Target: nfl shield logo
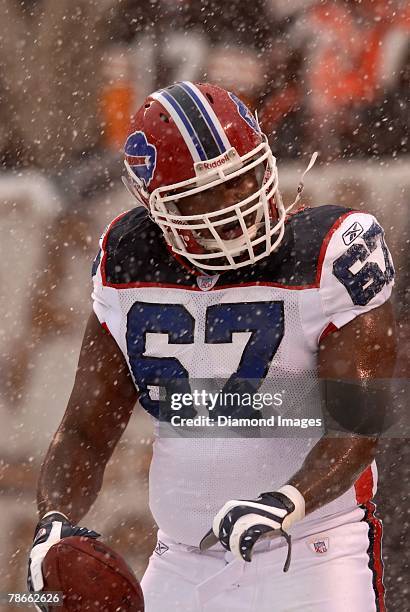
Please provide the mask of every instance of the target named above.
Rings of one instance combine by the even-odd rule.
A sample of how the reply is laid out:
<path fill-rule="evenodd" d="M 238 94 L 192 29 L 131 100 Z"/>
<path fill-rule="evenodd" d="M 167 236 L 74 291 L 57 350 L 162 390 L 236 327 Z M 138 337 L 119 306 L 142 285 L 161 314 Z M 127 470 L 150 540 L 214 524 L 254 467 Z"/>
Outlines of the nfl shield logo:
<path fill-rule="evenodd" d="M 314 547 L 316 552 L 319 553 L 323 553 L 327 552 L 327 550 L 326 543 L 323 541 L 319 541 L 314 543 Z"/>
<path fill-rule="evenodd" d="M 328 550 L 329 546 L 329 542 L 328 538 L 323 538 L 323 539 L 312 542 L 311 541 L 311 545 L 315 553 L 322 554 L 326 553 Z"/>
<path fill-rule="evenodd" d="M 210 276 L 208 275 L 201 276 L 197 276 L 197 283 L 199 288 L 203 291 L 207 291 L 213 288 L 217 282 L 219 278 L 220 274 L 218 274 Z"/>

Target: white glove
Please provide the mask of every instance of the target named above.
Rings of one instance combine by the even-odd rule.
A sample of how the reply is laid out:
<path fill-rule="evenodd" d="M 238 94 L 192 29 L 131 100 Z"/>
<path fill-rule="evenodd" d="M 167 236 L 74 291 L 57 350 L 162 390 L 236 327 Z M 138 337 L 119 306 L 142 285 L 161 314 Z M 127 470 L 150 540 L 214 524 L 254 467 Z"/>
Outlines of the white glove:
<path fill-rule="evenodd" d="M 44 581 L 42 571 L 42 563 L 49 549 L 55 544 L 63 538 L 73 536 L 81 536 L 94 538 L 98 538 L 100 534 L 84 528 L 73 525 L 65 515 L 59 512 L 54 511 L 46 513 L 36 526 L 33 544 L 30 552 L 27 583 L 29 591 L 33 592 L 42 590 L 44 586 Z M 35 605 L 36 609 L 42 612 L 48 607 Z"/>
<path fill-rule="evenodd" d="M 286 485 L 274 493 L 262 493 L 256 500 L 230 500 L 219 510 L 214 519 L 212 528 L 202 539 L 200 546 L 202 550 L 213 544 L 218 539 L 224 548 L 231 551 L 235 557 L 250 562 L 254 545 L 262 537 L 276 532 L 285 538 L 288 544 L 288 554 L 284 569 L 286 572 L 290 563 L 291 539 L 287 531 L 294 522 L 303 519 L 305 512 L 305 503 L 303 497 L 296 488 L 290 485 Z"/>

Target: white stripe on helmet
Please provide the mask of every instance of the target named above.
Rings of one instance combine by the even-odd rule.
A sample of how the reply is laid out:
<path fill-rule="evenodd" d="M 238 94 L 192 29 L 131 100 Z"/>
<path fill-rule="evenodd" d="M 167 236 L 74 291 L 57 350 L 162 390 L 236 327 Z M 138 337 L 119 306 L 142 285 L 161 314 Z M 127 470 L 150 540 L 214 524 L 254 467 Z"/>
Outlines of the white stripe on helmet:
<path fill-rule="evenodd" d="M 152 94 L 151 97 L 159 101 L 161 104 L 167 111 L 174 121 L 180 132 L 189 150 L 191 155 L 194 162 L 198 162 L 202 160 L 193 141 L 189 133 L 181 119 L 178 114 L 174 108 L 162 93 L 163 92 L 159 91 Z M 196 133 L 194 129 L 191 123 L 192 130 Z"/>

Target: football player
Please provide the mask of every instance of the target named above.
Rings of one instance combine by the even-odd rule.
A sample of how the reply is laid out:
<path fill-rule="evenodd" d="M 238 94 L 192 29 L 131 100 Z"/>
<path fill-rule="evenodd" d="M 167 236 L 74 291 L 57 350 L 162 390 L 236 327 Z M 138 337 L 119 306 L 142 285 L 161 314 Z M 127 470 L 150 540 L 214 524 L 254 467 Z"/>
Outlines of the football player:
<path fill-rule="evenodd" d="M 32 589 L 42 589 L 41 562 L 51 544 L 74 532 L 99 493 L 107 463 L 128 422 L 137 400 L 151 415 L 157 427 L 150 473 L 150 508 L 159 528 L 158 542 L 142 582 L 147 612 L 179 611 L 360 612 L 384 609 L 379 519 L 374 516 L 372 499 L 376 485 L 375 451 L 386 409 L 386 390 L 375 390 L 375 381 L 391 377 L 395 360 L 395 333 L 390 298 L 394 272 L 382 229 L 372 215 L 332 205 L 297 210 L 291 216 L 281 200 L 275 159 L 255 117 L 235 95 L 216 86 L 181 82 L 151 94 L 136 114 L 125 147 L 126 182 L 138 205 L 115 219 L 104 232 L 93 268 L 93 311 L 88 320 L 73 390 L 65 414 L 44 461 L 38 488 L 39 523 L 30 557 L 29 584 Z M 282 408 L 295 425 L 316 412 L 318 379 L 323 384 L 323 428 L 283 433 L 278 429 L 234 427 L 215 433 L 211 426 L 196 436 L 192 428 L 179 436 L 169 425 L 175 415 L 189 420 L 208 413 L 254 419 L 256 410 L 243 400 L 245 391 L 272 390 L 281 380 Z M 224 383 L 218 397 L 239 392 L 239 405 L 209 404 L 208 398 L 188 402 L 198 381 Z M 292 536 L 292 561 L 288 558 Z"/>

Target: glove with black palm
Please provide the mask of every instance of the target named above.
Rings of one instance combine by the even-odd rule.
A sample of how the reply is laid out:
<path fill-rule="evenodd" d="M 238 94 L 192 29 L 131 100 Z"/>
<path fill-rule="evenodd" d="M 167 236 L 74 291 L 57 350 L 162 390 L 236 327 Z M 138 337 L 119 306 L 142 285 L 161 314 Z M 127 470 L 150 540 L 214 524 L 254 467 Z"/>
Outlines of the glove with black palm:
<path fill-rule="evenodd" d="M 305 503 L 303 497 L 296 488 L 290 485 L 286 485 L 275 492 L 262 493 L 257 499 L 249 500 L 232 500 L 227 502 L 215 516 L 212 529 L 205 535 L 200 544 L 201 550 L 205 550 L 219 541 L 225 549 L 231 551 L 235 557 L 251 562 L 253 547 L 260 538 L 273 536 L 276 532 L 285 538 L 288 544 L 288 553 L 284 568 L 284 572 L 289 568 L 291 549 L 291 536 L 286 532 L 293 523 L 303 518 L 305 513 Z"/>
<path fill-rule="evenodd" d="M 42 563 L 49 549 L 55 544 L 63 538 L 74 536 L 79 536 L 97 538 L 101 535 L 96 532 L 72 524 L 66 516 L 59 512 L 51 511 L 44 515 L 37 525 L 35 531 L 33 544 L 30 552 L 27 583 L 29 591 L 34 592 L 43 590 L 44 582 L 42 571 Z M 47 610 L 47 607 L 39 605 L 37 609 L 43 611 Z"/>

